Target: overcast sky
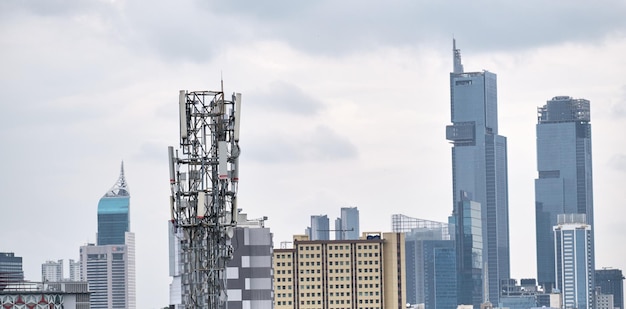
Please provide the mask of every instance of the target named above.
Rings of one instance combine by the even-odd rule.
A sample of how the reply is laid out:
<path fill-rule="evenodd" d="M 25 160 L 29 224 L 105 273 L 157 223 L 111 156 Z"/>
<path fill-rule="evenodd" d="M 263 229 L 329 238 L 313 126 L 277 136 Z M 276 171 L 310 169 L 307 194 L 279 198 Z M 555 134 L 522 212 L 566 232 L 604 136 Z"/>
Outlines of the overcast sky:
<path fill-rule="evenodd" d="M 508 138 L 511 273 L 514 278 L 536 278 L 534 218 L 535 138 L 536 108 L 555 96 L 565 95 L 591 100 L 596 246 L 596 266 L 626 269 L 626 212 L 622 204 L 626 201 L 626 3 L 622 1 L 470 1 L 454 3 L 435 1 L 199 1 L 50 0 L 0 1 L 0 190 L 0 249 L 23 257 L 26 280 L 41 280 L 41 264 L 47 260 L 79 259 L 79 246 L 95 240 L 97 202 L 117 179 L 122 159 L 131 193 L 131 228 L 137 235 L 137 308 L 160 308 L 168 304 L 167 221 L 169 217 L 167 145 L 178 146 L 178 90 L 218 90 L 223 75 L 225 93 L 242 92 L 239 205 L 252 218 L 268 216 L 276 247 L 305 230 L 312 214 L 327 214 L 332 221 L 343 207 L 359 207 L 362 231 L 390 231 L 392 213 L 445 222 L 452 209 L 451 146 L 445 139 L 445 126 L 450 124 L 449 72 L 452 68 L 452 37 L 456 37 L 466 71 L 487 70 L 498 74 L 499 133 Z"/>

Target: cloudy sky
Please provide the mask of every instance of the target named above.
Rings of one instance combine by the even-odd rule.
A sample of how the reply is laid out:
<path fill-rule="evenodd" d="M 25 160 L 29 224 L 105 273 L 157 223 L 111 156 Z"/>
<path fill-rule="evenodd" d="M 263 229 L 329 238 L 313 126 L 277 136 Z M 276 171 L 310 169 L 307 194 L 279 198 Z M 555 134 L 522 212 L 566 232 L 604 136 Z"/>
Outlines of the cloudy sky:
<path fill-rule="evenodd" d="M 122 159 L 131 193 L 131 227 L 137 238 L 137 308 L 159 308 L 168 304 L 167 229 L 169 191 L 166 146 L 178 144 L 178 90 L 218 90 L 223 75 L 225 93 L 243 93 L 242 115 L 239 204 L 252 219 L 268 215 L 276 246 L 306 229 L 311 214 L 328 214 L 332 220 L 339 215 L 339 207 L 356 206 L 360 209 L 362 231 L 390 231 L 393 213 L 444 222 L 452 209 L 450 146 L 445 139 L 445 126 L 450 123 L 449 73 L 452 69 L 451 40 L 455 36 L 467 71 L 489 70 L 498 74 L 499 132 L 508 138 L 510 226 L 512 277 L 535 278 L 534 214 L 535 142 L 536 108 L 557 95 L 590 99 L 592 106 L 593 154 L 597 267 L 625 268 L 626 212 L 621 204 L 626 200 L 626 56 L 626 2 L 607 0 L 601 4 L 584 1 L 469 1 L 454 3 L 435 1 L 225 1 L 44 0 L 0 1 L 0 189 L 0 249 L 23 257 L 26 279 L 40 281 L 40 265 L 47 259 L 78 259 L 80 245 L 95 241 L 97 201 L 117 180 Z"/>

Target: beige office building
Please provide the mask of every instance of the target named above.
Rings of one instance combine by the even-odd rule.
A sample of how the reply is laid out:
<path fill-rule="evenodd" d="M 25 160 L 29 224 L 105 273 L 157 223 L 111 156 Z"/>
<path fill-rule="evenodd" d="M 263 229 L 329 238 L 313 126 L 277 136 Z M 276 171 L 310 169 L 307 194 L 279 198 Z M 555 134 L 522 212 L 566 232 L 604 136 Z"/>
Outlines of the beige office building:
<path fill-rule="evenodd" d="M 359 240 L 310 240 L 304 235 L 294 235 L 293 247 L 289 249 L 274 249 L 273 255 L 274 287 L 274 309 L 289 308 L 316 309 L 403 309 L 406 305 L 404 233 L 364 233 Z"/>

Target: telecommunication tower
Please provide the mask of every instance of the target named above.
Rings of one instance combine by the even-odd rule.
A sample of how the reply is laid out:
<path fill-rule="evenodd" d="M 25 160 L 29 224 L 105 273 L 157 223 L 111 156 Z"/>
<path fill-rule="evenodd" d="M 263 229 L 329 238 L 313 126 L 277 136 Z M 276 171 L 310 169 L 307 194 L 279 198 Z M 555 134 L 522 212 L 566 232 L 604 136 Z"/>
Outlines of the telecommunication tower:
<path fill-rule="evenodd" d="M 239 136 L 241 93 L 234 93 L 231 100 L 225 99 L 223 91 L 180 91 L 179 96 L 180 130 L 180 148 L 175 151 L 173 146 L 168 147 L 171 199 L 171 219 L 180 243 L 180 260 L 182 304 L 185 309 L 209 309 L 226 308 L 227 295 L 226 282 L 226 264 L 232 257 L 233 251 L 230 241 L 236 224 L 237 212 L 236 200 L 238 179 Z"/>

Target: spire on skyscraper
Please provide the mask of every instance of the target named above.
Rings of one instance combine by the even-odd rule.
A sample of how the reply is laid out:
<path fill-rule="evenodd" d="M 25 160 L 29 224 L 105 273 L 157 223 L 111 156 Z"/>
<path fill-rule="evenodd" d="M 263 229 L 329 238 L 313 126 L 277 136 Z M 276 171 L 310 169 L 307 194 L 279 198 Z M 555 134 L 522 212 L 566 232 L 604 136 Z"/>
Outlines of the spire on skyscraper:
<path fill-rule="evenodd" d="M 121 169 L 120 174 L 118 179 L 111 189 L 103 196 L 106 197 L 112 197 L 129 196 L 129 192 L 127 183 L 125 179 L 124 173 L 124 169 L 123 160 L 121 163 Z"/>
<path fill-rule="evenodd" d="M 461 54 L 460 49 L 456 49 L 456 42 L 454 38 L 453 39 L 453 73 L 463 73 L 464 71 L 463 66 L 461 60 Z"/>

